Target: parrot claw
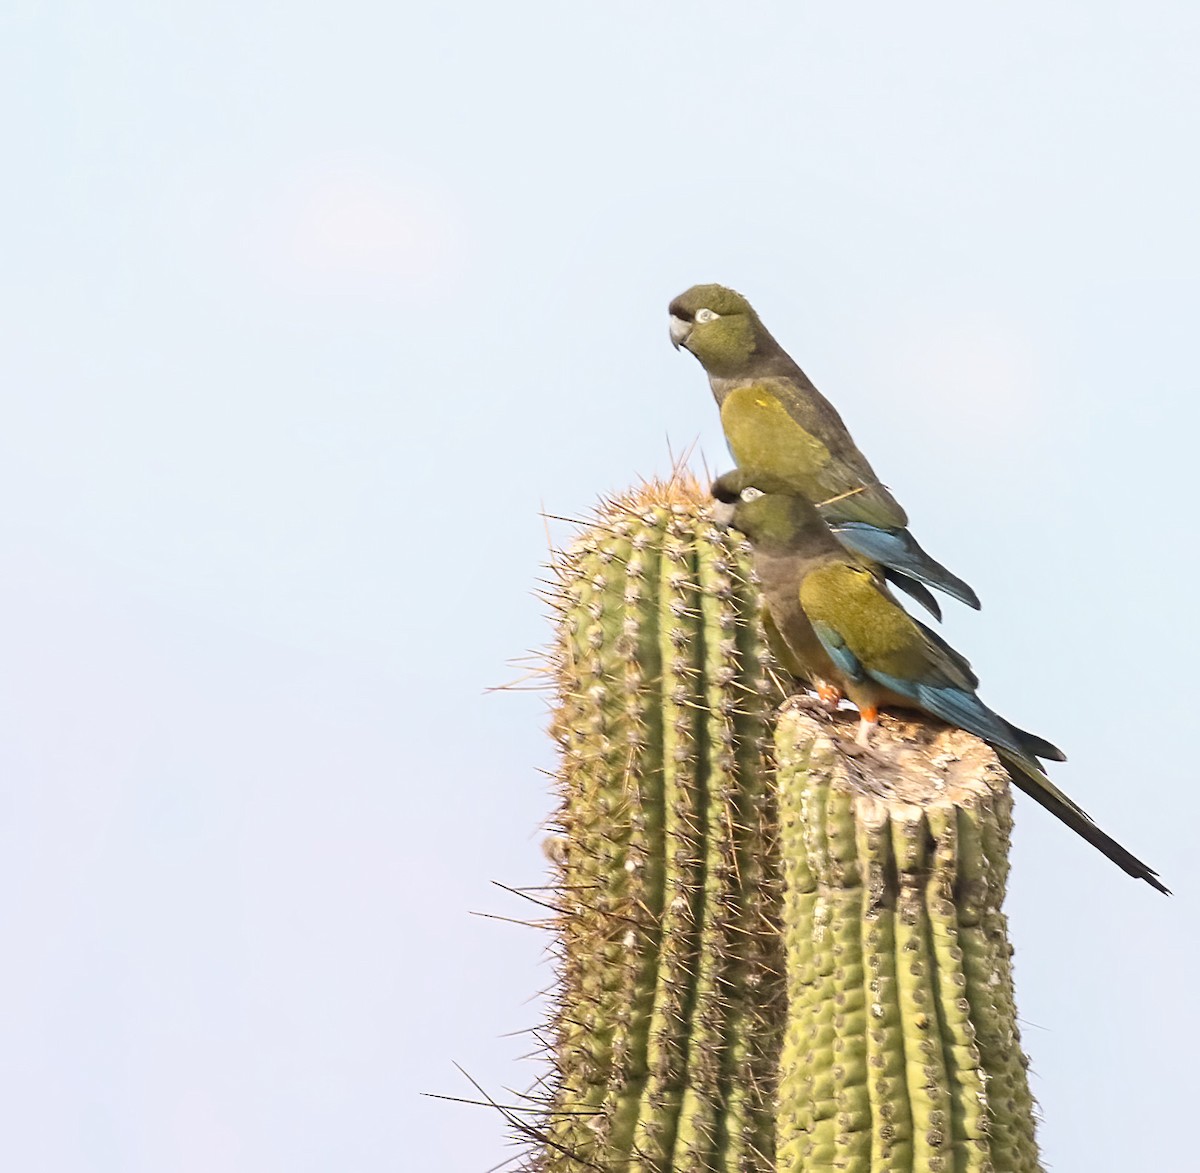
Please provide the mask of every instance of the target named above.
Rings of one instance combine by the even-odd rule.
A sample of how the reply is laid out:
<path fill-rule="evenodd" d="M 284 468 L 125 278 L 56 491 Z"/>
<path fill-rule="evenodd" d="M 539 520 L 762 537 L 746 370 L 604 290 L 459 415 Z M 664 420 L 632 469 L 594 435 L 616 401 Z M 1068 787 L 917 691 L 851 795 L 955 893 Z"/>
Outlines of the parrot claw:
<path fill-rule="evenodd" d="M 820 718 L 827 718 L 832 710 L 818 697 L 806 692 L 799 692 L 788 699 L 790 707 L 809 713 Z"/>
<path fill-rule="evenodd" d="M 816 685 L 817 695 L 822 705 L 831 713 L 837 710 L 842 698 L 840 690 L 832 685 L 822 682 Z"/>
<path fill-rule="evenodd" d="M 791 699 L 794 707 L 819 716 L 828 716 L 836 711 L 842 698 L 841 692 L 835 687 L 821 681 L 809 687 L 813 690 L 794 694 Z"/>

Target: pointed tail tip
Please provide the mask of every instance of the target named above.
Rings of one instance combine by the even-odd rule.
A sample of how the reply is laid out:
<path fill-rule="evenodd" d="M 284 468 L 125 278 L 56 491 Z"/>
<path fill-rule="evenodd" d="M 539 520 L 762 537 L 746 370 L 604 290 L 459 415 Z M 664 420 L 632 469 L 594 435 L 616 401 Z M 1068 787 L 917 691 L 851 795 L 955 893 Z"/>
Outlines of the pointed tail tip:
<path fill-rule="evenodd" d="M 911 564 L 903 567 L 905 572 L 935 588 L 940 590 L 973 609 L 981 611 L 981 603 L 976 592 L 969 584 L 932 558 L 919 547 L 909 534 L 915 552 L 918 556 Z"/>
<path fill-rule="evenodd" d="M 1094 831 L 1094 834 L 1083 833 L 1083 837 L 1088 840 L 1127 874 L 1146 883 L 1164 895 L 1171 896 L 1172 892 L 1161 880 L 1157 872 L 1143 861 L 1106 835 L 1094 823 L 1085 831 Z"/>
<path fill-rule="evenodd" d="M 981 603 L 975 590 L 966 582 L 926 556 L 931 569 L 935 569 L 937 573 L 925 578 L 927 582 L 948 594 L 960 602 L 975 610 L 981 610 Z"/>
<path fill-rule="evenodd" d="M 1162 883 L 1155 872 L 1148 868 L 1143 872 L 1136 876 L 1141 879 L 1158 891 L 1167 896 L 1173 895 L 1172 890 Z"/>
<path fill-rule="evenodd" d="M 1081 826 L 1077 824 L 1072 827 L 1128 875 L 1143 881 L 1164 895 L 1171 896 L 1172 892 L 1160 879 L 1158 873 L 1141 860 L 1108 836 L 1087 819 L 1087 824 Z"/>
<path fill-rule="evenodd" d="M 975 610 L 981 610 L 981 603 L 977 594 L 970 585 L 930 559 L 931 566 L 936 568 L 938 573 L 920 575 L 923 581 L 949 595 L 965 605 Z"/>
<path fill-rule="evenodd" d="M 1115 847 L 1115 851 L 1106 850 L 1106 846 L 1101 846 L 1102 851 L 1127 874 L 1146 883 L 1168 897 L 1174 894 L 1161 880 L 1157 872 L 1131 853 L 1108 839 L 1108 845 Z"/>

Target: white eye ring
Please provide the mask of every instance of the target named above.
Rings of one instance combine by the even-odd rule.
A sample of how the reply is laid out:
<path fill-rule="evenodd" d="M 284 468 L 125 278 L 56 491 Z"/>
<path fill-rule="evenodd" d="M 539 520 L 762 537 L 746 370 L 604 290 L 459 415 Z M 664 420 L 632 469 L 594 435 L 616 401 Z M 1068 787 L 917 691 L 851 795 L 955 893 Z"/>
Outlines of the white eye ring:
<path fill-rule="evenodd" d="M 759 489 L 750 485 L 741 491 L 740 498 L 742 502 L 750 502 L 764 496 L 764 493 Z"/>
<path fill-rule="evenodd" d="M 702 308 L 697 310 L 694 316 L 695 323 L 703 324 L 716 319 L 719 315 L 710 309 L 706 308 Z"/>

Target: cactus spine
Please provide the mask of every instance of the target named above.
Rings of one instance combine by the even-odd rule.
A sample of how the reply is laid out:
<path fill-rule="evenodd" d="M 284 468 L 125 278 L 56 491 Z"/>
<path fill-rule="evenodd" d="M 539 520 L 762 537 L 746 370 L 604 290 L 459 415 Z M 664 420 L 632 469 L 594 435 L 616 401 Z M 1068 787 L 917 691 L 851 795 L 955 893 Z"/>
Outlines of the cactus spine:
<path fill-rule="evenodd" d="M 558 696 L 551 727 L 561 752 L 556 844 L 558 1001 L 550 1027 L 553 1063 L 539 1145 L 527 1167 L 540 1173 L 768 1173 L 883 1173 L 1031 1173 L 1038 1168 L 1030 1098 L 1016 1026 L 1003 900 L 1011 806 L 1004 771 L 984 745 L 962 732 L 888 721 L 894 767 L 849 759 L 841 750 L 835 721 L 788 704 L 779 721 L 747 549 L 709 520 L 705 495 L 691 478 L 677 477 L 604 504 L 593 524 L 554 563 L 558 637 L 552 660 Z"/>
<path fill-rule="evenodd" d="M 767 753 L 769 712 L 762 635 L 753 615 L 758 603 L 732 537 L 710 523 L 696 483 L 678 478 L 606 504 L 595 523 L 555 564 L 560 622 L 555 664 L 559 702 L 552 728 L 561 748 L 559 887 L 561 909 L 560 1000 L 554 1022 L 556 1073 L 540 1169 L 768 1171 L 773 1168 L 773 1082 L 783 1018 L 775 819 Z"/>

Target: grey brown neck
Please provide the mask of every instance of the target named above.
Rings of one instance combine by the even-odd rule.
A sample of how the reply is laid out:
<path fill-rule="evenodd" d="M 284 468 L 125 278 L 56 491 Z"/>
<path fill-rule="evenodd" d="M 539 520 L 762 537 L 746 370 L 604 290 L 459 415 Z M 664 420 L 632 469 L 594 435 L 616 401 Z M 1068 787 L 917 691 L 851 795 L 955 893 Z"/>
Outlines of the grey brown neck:
<path fill-rule="evenodd" d="M 786 378 L 798 385 L 801 389 L 815 391 L 815 387 L 799 366 L 783 351 L 778 348 L 769 353 L 755 355 L 747 365 L 745 371 L 733 376 L 709 375 L 710 386 L 719 405 L 727 395 L 736 388 L 761 379 L 774 378 Z"/>

